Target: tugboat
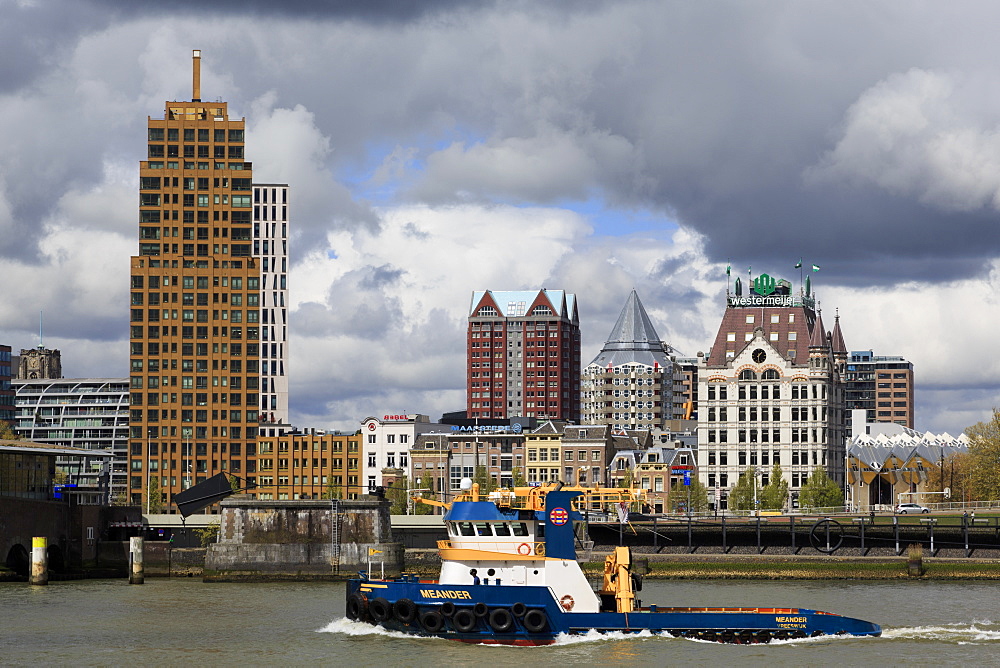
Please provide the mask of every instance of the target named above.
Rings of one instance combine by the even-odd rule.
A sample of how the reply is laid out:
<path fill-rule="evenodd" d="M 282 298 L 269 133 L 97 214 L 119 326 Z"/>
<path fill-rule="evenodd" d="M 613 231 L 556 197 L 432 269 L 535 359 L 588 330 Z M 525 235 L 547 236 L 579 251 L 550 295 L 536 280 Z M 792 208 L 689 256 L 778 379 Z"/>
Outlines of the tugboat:
<path fill-rule="evenodd" d="M 584 521 L 580 508 L 604 507 L 608 504 L 632 504 L 641 500 L 641 490 L 609 488 L 566 488 L 560 483 L 480 494 L 477 485 L 463 480 L 463 492 L 450 504 L 419 499 L 447 509 L 444 519 L 450 540 L 438 541 L 442 564 L 439 579 L 431 580 L 405 573 L 394 579 L 375 579 L 363 571 L 346 583 L 346 614 L 349 619 L 372 623 L 407 634 L 438 637 L 472 643 L 528 646 L 553 644 L 559 634 L 584 634 L 590 631 L 632 633 L 647 632 L 725 643 L 747 644 L 828 635 L 879 636 L 882 628 L 871 622 L 803 608 L 644 607 L 638 597 L 642 584 L 629 547 L 617 547 L 605 560 L 602 586 L 595 592 L 577 562 L 575 525 Z"/>

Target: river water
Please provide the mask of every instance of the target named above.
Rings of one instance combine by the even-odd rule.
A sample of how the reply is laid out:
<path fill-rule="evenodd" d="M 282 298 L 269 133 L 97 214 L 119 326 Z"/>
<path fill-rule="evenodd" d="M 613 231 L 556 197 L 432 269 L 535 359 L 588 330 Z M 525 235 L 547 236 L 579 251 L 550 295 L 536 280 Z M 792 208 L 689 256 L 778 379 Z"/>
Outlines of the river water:
<path fill-rule="evenodd" d="M 567 638 L 550 647 L 521 648 L 470 645 L 449 641 L 402 636 L 344 619 L 344 584 L 338 583 L 206 584 L 194 579 L 151 579 L 141 586 L 110 580 L 54 582 L 43 588 L 20 583 L 0 583 L 0 664 L 19 666 L 61 665 L 96 666 L 210 664 L 218 666 L 298 665 L 375 666 L 505 666 L 562 665 L 659 666 L 687 663 L 718 666 L 743 665 L 1000 665 L 1000 584 L 979 581 L 959 582 L 890 581 L 884 582 L 804 581 L 789 582 L 701 581 L 645 581 L 643 602 L 683 606 L 716 606 L 807 607 L 859 617 L 882 624 L 882 638 L 825 638 L 740 646 L 654 636 Z"/>

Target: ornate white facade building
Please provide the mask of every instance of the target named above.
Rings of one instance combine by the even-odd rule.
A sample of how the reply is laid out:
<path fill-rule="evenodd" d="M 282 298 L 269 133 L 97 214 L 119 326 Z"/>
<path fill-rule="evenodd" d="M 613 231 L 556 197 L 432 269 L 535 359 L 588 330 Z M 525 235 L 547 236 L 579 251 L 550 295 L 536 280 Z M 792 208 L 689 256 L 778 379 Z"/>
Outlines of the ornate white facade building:
<path fill-rule="evenodd" d="M 847 353 L 838 318 L 831 334 L 826 331 L 808 286 L 798 295 L 791 295 L 791 284 L 760 275 L 746 297 L 737 278 L 735 294 L 727 294 L 728 306 L 713 345 L 700 372 L 698 392 L 698 468 L 701 482 L 706 485 L 717 506 L 725 509 L 728 493 L 745 471 L 751 471 L 760 487 L 766 486 L 773 464 L 779 464 L 790 487 L 790 507 L 795 505 L 800 487 L 817 467 L 823 467 L 836 482 L 843 485 L 845 461 L 845 390 L 844 373 Z"/>

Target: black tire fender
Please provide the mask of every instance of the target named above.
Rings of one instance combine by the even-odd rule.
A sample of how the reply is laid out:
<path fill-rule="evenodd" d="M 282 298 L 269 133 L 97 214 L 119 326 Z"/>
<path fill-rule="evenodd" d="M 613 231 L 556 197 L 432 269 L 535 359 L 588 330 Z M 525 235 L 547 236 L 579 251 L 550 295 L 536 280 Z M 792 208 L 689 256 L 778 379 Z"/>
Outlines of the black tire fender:
<path fill-rule="evenodd" d="M 370 601 L 369 606 L 369 610 L 372 617 L 374 619 L 378 622 L 383 622 L 388 620 L 392 613 L 392 607 L 388 601 L 382 597 L 378 597 Z"/>
<path fill-rule="evenodd" d="M 488 619 L 490 627 L 497 633 L 506 633 L 510 631 L 514 624 L 513 616 L 509 610 L 505 608 L 496 608 L 491 611 Z"/>
<path fill-rule="evenodd" d="M 367 615 L 368 611 L 367 600 L 359 593 L 355 593 L 348 597 L 346 605 L 346 615 L 348 619 L 355 620 L 363 620 Z"/>
<path fill-rule="evenodd" d="M 522 621 L 527 631 L 533 633 L 538 633 L 544 631 L 548 625 L 548 621 L 545 612 L 539 609 L 531 609 L 526 612 Z"/>
<path fill-rule="evenodd" d="M 462 633 L 468 633 L 474 631 L 477 626 L 477 618 L 471 608 L 459 608 L 452 617 L 452 623 L 456 630 Z"/>
<path fill-rule="evenodd" d="M 520 602 L 515 602 L 511 608 L 512 614 L 517 618 L 522 618 L 526 613 L 528 609 L 525 604 Z"/>
<path fill-rule="evenodd" d="M 444 617 L 438 611 L 427 611 L 420 618 L 420 624 L 428 633 L 437 633 L 441 631 L 445 623 Z"/>
<path fill-rule="evenodd" d="M 453 602 L 447 601 L 440 606 L 440 612 L 444 617 L 449 618 L 455 614 L 456 610 L 456 606 Z"/>
<path fill-rule="evenodd" d="M 408 624 L 412 623 L 417 617 L 417 606 L 413 601 L 407 598 L 403 598 L 396 601 L 393 605 L 393 615 L 401 622 Z"/>

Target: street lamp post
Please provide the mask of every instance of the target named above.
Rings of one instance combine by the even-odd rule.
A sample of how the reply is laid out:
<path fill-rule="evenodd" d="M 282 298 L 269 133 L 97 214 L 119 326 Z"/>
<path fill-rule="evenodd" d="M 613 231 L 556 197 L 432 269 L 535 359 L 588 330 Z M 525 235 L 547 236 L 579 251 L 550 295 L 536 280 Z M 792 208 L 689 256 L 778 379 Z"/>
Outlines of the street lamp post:
<path fill-rule="evenodd" d="M 193 456 L 190 446 L 190 436 L 188 433 L 185 443 L 185 452 L 188 456 L 186 460 L 182 460 L 183 476 L 182 485 L 185 489 L 190 488 L 190 476 L 188 475 L 191 471 L 191 460 Z"/>
<path fill-rule="evenodd" d="M 145 457 L 142 458 L 145 463 L 145 473 L 146 487 L 145 491 L 146 503 L 146 514 L 149 515 L 150 511 L 150 469 L 151 465 L 149 444 L 150 442 L 150 431 L 148 428 L 145 441 L 146 447 Z"/>

